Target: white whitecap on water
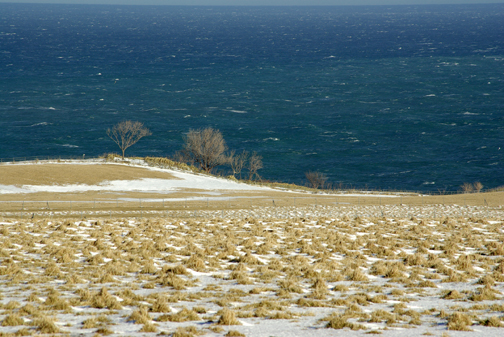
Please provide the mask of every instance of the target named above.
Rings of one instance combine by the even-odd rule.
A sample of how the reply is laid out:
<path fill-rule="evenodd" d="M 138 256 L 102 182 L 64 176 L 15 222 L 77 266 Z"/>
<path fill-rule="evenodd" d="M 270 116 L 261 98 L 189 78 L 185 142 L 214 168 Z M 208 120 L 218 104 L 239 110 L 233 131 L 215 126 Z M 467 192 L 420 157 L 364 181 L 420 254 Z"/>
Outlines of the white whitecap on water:
<path fill-rule="evenodd" d="M 48 124 L 47 122 L 41 122 L 39 123 L 38 123 L 30 125 L 30 127 L 39 126 L 49 125 Z"/>

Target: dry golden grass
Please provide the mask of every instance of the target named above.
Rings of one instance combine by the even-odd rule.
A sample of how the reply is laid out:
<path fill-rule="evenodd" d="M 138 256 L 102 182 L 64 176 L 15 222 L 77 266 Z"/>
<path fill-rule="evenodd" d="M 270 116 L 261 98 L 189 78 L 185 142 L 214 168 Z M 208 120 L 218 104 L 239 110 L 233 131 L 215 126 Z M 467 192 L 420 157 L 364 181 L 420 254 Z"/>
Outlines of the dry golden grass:
<path fill-rule="evenodd" d="M 7 316 L 2 322 L 2 326 L 16 326 L 23 325 L 24 323 L 24 319 L 17 314 L 15 313 Z"/>
<path fill-rule="evenodd" d="M 135 325 L 135 331 L 173 333 L 176 323 L 192 321 L 216 323 L 211 329 L 248 320 L 258 321 L 274 319 L 295 320 L 297 324 L 305 324 L 304 317 L 312 313 L 335 311 L 315 327 L 358 330 L 375 323 L 387 328 L 414 327 L 423 329 L 435 324 L 454 330 L 466 331 L 474 324 L 495 328 L 501 327 L 503 289 L 499 274 L 504 270 L 504 257 L 495 253 L 504 238 L 501 231 L 502 221 L 482 218 L 395 218 L 391 217 L 349 218 L 320 218 L 256 219 L 153 218 L 145 219 L 123 218 L 77 221 L 43 219 L 30 221 L 2 221 L 0 235 L 0 281 L 6 285 L 0 292 L 10 302 L 4 301 L 2 321 L 20 322 L 17 317 L 33 325 L 28 331 L 53 334 L 49 318 L 72 314 L 76 323 L 61 329 L 76 331 L 95 329 L 114 330 L 113 322 Z M 440 301 L 443 310 L 417 309 L 415 301 L 428 298 Z M 180 335 L 201 333 L 183 330 Z M 196 269 L 206 272 L 201 278 Z M 107 314 L 111 321 L 101 320 Z"/>
<path fill-rule="evenodd" d="M 220 317 L 217 323 L 219 325 L 241 325 L 241 323 L 236 319 L 236 315 L 234 311 L 224 308 Z"/>
<path fill-rule="evenodd" d="M 308 195 L 304 188 L 300 188 L 298 193 L 287 193 L 280 190 L 248 191 L 222 191 L 221 196 L 233 198 L 239 196 L 243 198 L 230 201 L 212 201 L 208 207 L 206 202 L 195 202 L 187 207 L 195 210 L 216 209 L 245 209 L 252 210 L 251 203 L 262 206 L 273 206 L 272 200 L 275 200 L 275 206 L 303 207 L 326 206 L 335 204 L 368 205 L 395 205 L 399 206 L 412 205 L 420 206 L 425 205 L 459 205 L 498 206 L 504 204 L 504 192 L 494 192 L 467 194 L 439 196 L 420 196 L 407 193 L 395 198 L 381 198 L 374 196 L 347 196 L 343 195 L 333 196 L 324 194 L 312 196 Z M 96 185 L 105 181 L 116 180 L 133 180 L 145 178 L 176 179 L 168 173 L 150 170 L 146 168 L 119 164 L 106 163 L 93 165 L 64 163 L 60 164 L 30 164 L 0 165 L 0 184 L 7 185 L 52 185 L 81 184 Z M 201 196 L 200 192 L 206 191 L 195 189 L 181 189 L 180 191 L 169 195 L 157 193 L 131 192 L 104 193 L 99 191 L 91 191 L 75 193 L 48 193 L 44 192 L 25 194 L 0 194 L 0 201 L 18 200 L 33 201 L 51 201 L 49 205 L 39 203 L 27 203 L 23 206 L 18 202 L 4 204 L 5 209 L 10 208 L 14 211 L 19 211 L 22 207 L 28 211 L 37 211 L 44 207 L 54 209 L 68 210 L 69 205 L 68 201 L 74 201 L 73 210 L 88 211 L 96 208 L 101 210 L 120 211 L 127 209 L 138 211 L 146 209 L 162 209 L 159 202 L 139 204 L 132 203 L 124 204 L 120 203 L 116 204 L 117 198 L 143 199 L 148 198 L 159 199 L 180 198 L 184 199 L 193 196 Z M 176 205 L 169 206 L 177 210 L 186 210 L 185 205 L 180 204 Z M 94 201 L 104 201 L 108 203 L 83 203 L 78 201 Z M 502 247 L 496 249 L 496 254 L 502 251 Z M 266 250 L 270 247 L 266 245 L 260 249 Z M 417 230 L 428 230 L 423 227 Z M 303 249 L 311 249 L 308 245 Z"/>
<path fill-rule="evenodd" d="M 131 167 L 126 165 L 108 164 L 89 165 L 63 164 L 17 164 L 15 165 L 0 165 L 0 184 L 5 185 L 13 185 L 17 186 L 26 185 L 62 185 L 75 184 L 96 185 L 106 181 L 119 180 L 133 180 L 145 178 L 172 179 L 178 179 L 168 173 L 150 170 L 145 168 L 137 167 Z"/>

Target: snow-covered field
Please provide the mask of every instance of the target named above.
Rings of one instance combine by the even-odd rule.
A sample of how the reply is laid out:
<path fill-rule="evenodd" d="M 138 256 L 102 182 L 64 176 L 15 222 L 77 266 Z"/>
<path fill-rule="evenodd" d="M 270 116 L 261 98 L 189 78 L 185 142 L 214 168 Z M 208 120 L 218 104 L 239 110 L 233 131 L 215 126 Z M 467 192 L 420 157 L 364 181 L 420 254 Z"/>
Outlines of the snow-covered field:
<path fill-rule="evenodd" d="M 185 209 L 106 210 L 98 209 L 56 211 L 48 207 L 29 220 L 19 218 L 20 211 L 0 213 L 6 218 L 0 221 L 0 336 L 49 335 L 96 336 L 100 335 L 129 336 L 170 335 L 175 336 L 358 336 L 366 334 L 381 334 L 387 336 L 500 336 L 504 334 L 504 240 L 502 207 L 475 206 L 450 204 L 424 205 L 353 205 L 342 202 L 336 201 L 331 203 L 291 206 Z M 245 191 L 269 192 L 273 189 L 247 185 L 225 179 L 155 168 L 150 169 L 169 173 L 173 178 L 153 178 L 108 180 L 95 184 L 44 184 L 0 186 L 0 193 L 16 195 L 41 192 L 64 193 L 87 192 L 153 192 L 161 194 L 188 189 L 198 190 L 190 198 L 211 198 L 220 199 L 228 191 L 236 191 L 235 198 Z M 401 195 L 373 195 L 379 197 L 397 197 Z"/>
<path fill-rule="evenodd" d="M 391 216 L 367 217 L 363 207 L 359 217 L 344 215 L 337 218 L 292 216 L 287 219 L 192 218 L 183 220 L 166 218 L 93 220 L 77 221 L 66 220 L 6 221 L 0 223 L 0 335 L 56 334 L 133 336 L 163 334 L 178 336 L 217 336 L 242 334 L 248 336 L 353 336 L 375 333 L 390 336 L 448 335 L 453 336 L 501 336 L 504 332 L 502 328 L 504 271 L 503 217 L 441 217 L 436 219 L 392 216 L 392 209 L 385 209 Z"/>
<path fill-rule="evenodd" d="M 0 194 L 10 194 L 27 193 L 46 192 L 65 193 L 76 192 L 99 191 L 103 192 L 134 191 L 165 193 L 170 193 L 177 190 L 184 189 L 217 190 L 271 190 L 268 188 L 249 185 L 226 179 L 207 175 L 197 174 L 170 169 L 165 169 L 147 166 L 143 161 L 131 161 L 126 167 L 131 167 L 144 168 L 149 170 L 168 173 L 176 179 L 159 179 L 149 178 L 129 180 L 120 180 L 104 181 L 95 185 L 88 184 L 42 185 L 41 184 L 31 185 L 27 184 L 22 186 L 4 185 L 0 185 Z M 107 165 L 107 163 L 90 161 L 72 161 L 68 163 L 58 163 L 61 165 L 74 165 L 78 170 L 80 166 L 87 165 Z M 10 167 L 24 165 L 42 165 L 44 164 L 22 163 L 23 164 L 7 165 Z M 46 164 L 58 164 L 57 162 L 47 162 Z"/>

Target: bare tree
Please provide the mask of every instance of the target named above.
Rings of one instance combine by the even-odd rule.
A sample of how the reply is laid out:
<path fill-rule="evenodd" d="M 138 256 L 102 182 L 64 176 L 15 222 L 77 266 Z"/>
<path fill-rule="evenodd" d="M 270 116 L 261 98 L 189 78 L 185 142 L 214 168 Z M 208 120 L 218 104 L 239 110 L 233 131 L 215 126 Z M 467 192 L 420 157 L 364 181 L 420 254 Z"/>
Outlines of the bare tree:
<path fill-rule="evenodd" d="M 249 172 L 249 180 L 251 180 L 255 176 L 259 179 L 261 178 L 257 172 L 259 169 L 263 168 L 262 157 L 255 152 L 253 152 L 248 161 L 249 165 L 248 164 Z"/>
<path fill-rule="evenodd" d="M 112 129 L 107 129 L 107 134 L 120 148 L 122 152 L 122 160 L 125 156 L 125 150 L 139 141 L 142 137 L 148 136 L 152 134 L 148 128 L 144 127 L 143 123 L 136 121 L 125 120 L 113 126 Z"/>
<path fill-rule="evenodd" d="M 233 172 L 233 176 L 239 175 L 241 179 L 241 172 L 245 166 L 247 162 L 249 154 L 248 151 L 244 150 L 241 154 L 237 155 L 235 155 L 235 151 L 233 149 L 230 153 L 229 158 L 229 163 Z"/>
<path fill-rule="evenodd" d="M 211 172 L 216 167 L 228 163 L 229 159 L 225 154 L 227 147 L 222 135 L 220 131 L 209 127 L 208 128 L 196 130 L 190 130 L 184 137 L 184 148 L 183 150 L 188 159 L 201 167 L 205 172 Z"/>
<path fill-rule="evenodd" d="M 467 183 L 467 182 L 462 185 L 461 186 L 462 191 L 465 193 L 471 193 L 474 189 L 473 185 L 471 183 Z"/>
<path fill-rule="evenodd" d="M 327 180 L 327 176 L 324 174 L 325 173 L 308 171 L 309 172 L 305 172 L 306 179 L 307 179 L 311 187 L 315 189 L 322 188 L 323 188 Z"/>
<path fill-rule="evenodd" d="M 476 182 L 472 185 L 474 186 L 474 191 L 475 189 L 478 194 L 483 188 L 483 184 L 480 182 Z"/>

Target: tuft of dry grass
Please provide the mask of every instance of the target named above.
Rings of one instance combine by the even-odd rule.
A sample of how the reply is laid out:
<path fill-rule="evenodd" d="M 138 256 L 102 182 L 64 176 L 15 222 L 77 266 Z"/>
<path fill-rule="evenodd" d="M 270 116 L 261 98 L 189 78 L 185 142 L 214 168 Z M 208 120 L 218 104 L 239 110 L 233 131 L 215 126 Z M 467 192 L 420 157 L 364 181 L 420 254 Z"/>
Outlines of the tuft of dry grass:
<path fill-rule="evenodd" d="M 493 316 L 491 317 L 481 321 L 480 322 L 481 325 L 492 327 L 498 327 L 500 328 L 504 327 L 504 326 L 501 320 L 496 316 Z"/>
<path fill-rule="evenodd" d="M 485 286 L 477 289 L 469 296 L 469 300 L 474 301 L 494 300 L 498 298 L 496 295 L 499 292 L 489 287 Z"/>
<path fill-rule="evenodd" d="M 236 330 L 230 330 L 223 336 L 230 337 L 245 337 L 246 335 Z"/>
<path fill-rule="evenodd" d="M 44 316 L 36 319 L 32 322 L 32 325 L 36 326 L 37 331 L 38 331 L 43 334 L 56 334 L 61 332 L 61 331 L 56 325 L 53 319 Z"/>
<path fill-rule="evenodd" d="M 139 332 L 154 333 L 158 331 L 156 326 L 153 324 L 149 322 L 147 323 L 145 323 L 141 329 L 140 328 Z"/>
<path fill-rule="evenodd" d="M 217 323 L 219 325 L 241 325 L 241 324 L 236 318 L 235 312 L 226 308 L 224 308 L 220 317 Z"/>
<path fill-rule="evenodd" d="M 189 326 L 185 327 L 178 327 L 174 333 L 173 332 L 172 337 L 193 337 L 204 334 L 194 326 Z M 213 327 L 211 330 L 217 333 L 224 331 L 222 330 L 215 329 L 218 327 Z"/>
<path fill-rule="evenodd" d="M 167 314 L 159 316 L 156 320 L 156 321 L 161 322 L 167 322 L 165 321 L 174 322 L 199 321 L 201 319 L 198 314 L 194 310 L 190 310 L 184 307 L 183 309 L 178 312 L 174 314 Z"/>
<path fill-rule="evenodd" d="M 127 319 L 127 321 L 133 321 L 135 325 L 136 324 L 146 324 L 151 322 L 152 320 L 146 308 L 144 307 L 143 307 L 138 310 L 135 310 Z"/>
<path fill-rule="evenodd" d="M 171 312 L 171 308 L 169 307 L 167 298 L 163 296 L 157 298 L 155 302 L 153 304 L 151 308 L 152 313 L 153 312 L 162 313 L 167 313 Z"/>
<path fill-rule="evenodd" d="M 99 324 L 98 320 L 94 317 L 92 317 L 87 319 L 82 322 L 82 329 L 87 329 L 96 328 Z"/>
<path fill-rule="evenodd" d="M 463 296 L 459 291 L 455 290 L 451 290 L 447 292 L 446 293 L 446 294 L 441 297 L 444 299 L 451 300 L 455 299 L 459 299 L 463 297 Z"/>
<path fill-rule="evenodd" d="M 467 331 L 473 331 L 468 326 L 472 325 L 472 321 L 470 317 L 466 314 L 461 312 L 456 312 L 449 316 L 448 321 L 448 330 Z"/>
<path fill-rule="evenodd" d="M 206 266 L 204 261 L 199 257 L 195 254 L 192 254 L 189 259 L 187 259 L 184 263 L 186 267 L 192 269 L 196 271 L 202 272 L 206 270 Z"/>
<path fill-rule="evenodd" d="M 341 329 L 348 328 L 352 330 L 356 330 L 365 329 L 363 325 L 355 323 L 349 322 L 345 316 L 337 315 L 333 315 L 329 320 L 325 327 L 328 328 L 337 329 Z"/>
<path fill-rule="evenodd" d="M 18 315 L 20 314 L 14 313 L 9 315 L 3 320 L 1 325 L 4 326 L 17 326 L 25 324 L 23 318 Z"/>
<path fill-rule="evenodd" d="M 364 282 L 369 280 L 367 276 L 359 269 L 361 268 L 357 268 L 348 276 L 348 280 L 356 282 Z"/>
<path fill-rule="evenodd" d="M 95 332 L 95 333 L 100 335 L 105 336 L 109 335 L 114 334 L 114 331 L 111 330 L 106 327 L 99 327 Z"/>

